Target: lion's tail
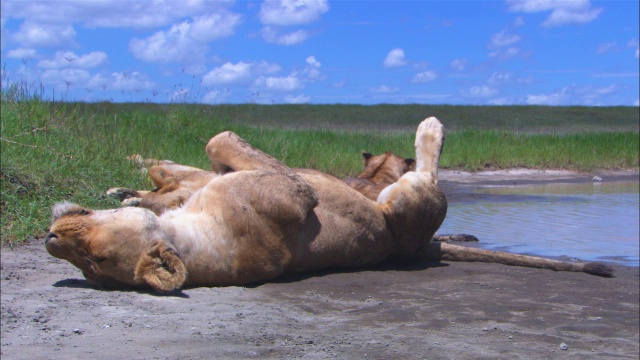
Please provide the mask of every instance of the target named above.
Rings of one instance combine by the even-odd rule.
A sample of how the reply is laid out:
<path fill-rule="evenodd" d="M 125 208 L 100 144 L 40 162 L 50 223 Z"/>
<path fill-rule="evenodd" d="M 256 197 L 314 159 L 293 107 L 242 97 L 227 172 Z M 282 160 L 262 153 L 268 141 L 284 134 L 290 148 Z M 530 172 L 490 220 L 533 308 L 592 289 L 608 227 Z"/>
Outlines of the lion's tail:
<path fill-rule="evenodd" d="M 497 263 L 506 265 L 548 269 L 556 271 L 564 271 L 583 272 L 594 275 L 604 277 L 614 277 L 614 270 L 609 266 L 598 262 L 577 263 L 567 262 L 548 259 L 540 257 L 530 256 L 497 251 L 488 250 L 473 248 L 445 243 L 431 242 L 428 252 L 429 259 L 434 260 Z"/>

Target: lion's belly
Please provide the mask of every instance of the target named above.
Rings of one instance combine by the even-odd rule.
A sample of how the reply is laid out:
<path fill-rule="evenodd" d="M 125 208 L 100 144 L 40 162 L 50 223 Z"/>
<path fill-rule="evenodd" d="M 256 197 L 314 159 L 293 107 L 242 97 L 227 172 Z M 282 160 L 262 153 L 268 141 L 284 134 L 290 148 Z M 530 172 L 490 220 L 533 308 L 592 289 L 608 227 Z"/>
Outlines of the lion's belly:
<path fill-rule="evenodd" d="M 341 182 L 332 182 L 319 178 L 302 175 L 316 189 L 319 195 L 318 205 L 308 217 L 298 239 L 293 251 L 293 258 L 286 271 L 295 272 L 314 270 L 332 267 L 354 267 L 369 264 L 379 263 L 394 252 L 394 245 L 383 214 L 373 202 Z"/>

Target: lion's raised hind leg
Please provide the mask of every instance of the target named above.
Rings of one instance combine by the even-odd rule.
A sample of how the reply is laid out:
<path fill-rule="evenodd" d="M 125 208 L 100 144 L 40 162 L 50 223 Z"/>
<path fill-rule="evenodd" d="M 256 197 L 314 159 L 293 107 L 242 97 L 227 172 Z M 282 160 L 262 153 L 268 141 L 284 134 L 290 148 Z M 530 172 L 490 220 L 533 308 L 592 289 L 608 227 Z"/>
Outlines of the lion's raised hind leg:
<path fill-rule="evenodd" d="M 417 130 L 415 143 L 416 155 L 416 172 L 431 174 L 431 178 L 434 184 L 437 184 L 438 178 L 438 169 L 439 159 L 443 148 L 445 137 L 444 127 L 436 117 L 430 117 L 421 122 Z"/>
<path fill-rule="evenodd" d="M 293 171 L 276 159 L 256 148 L 252 146 L 236 134 L 230 131 L 226 131 L 215 136 L 210 140 L 206 146 L 206 151 L 210 160 L 212 170 L 220 173 L 224 173 L 232 171 L 265 170 L 271 169 L 281 173 L 293 173 Z"/>
<path fill-rule="evenodd" d="M 274 184 L 271 192 L 279 192 L 274 197 L 281 197 L 292 199 L 297 198 L 296 203 L 305 209 L 303 213 L 317 205 L 318 196 L 315 190 L 301 177 L 294 171 L 273 157 L 252 146 L 236 134 L 230 131 L 226 131 L 213 137 L 205 148 L 211 162 L 212 170 L 219 173 L 249 171 L 258 171 L 264 179 L 265 174 L 273 179 Z M 283 190 L 275 190 L 278 186 L 283 186 Z M 257 183 L 253 183 L 254 188 Z"/>
<path fill-rule="evenodd" d="M 444 220 L 447 210 L 447 200 L 443 192 L 438 189 L 437 180 L 438 164 L 444 141 L 444 127 L 434 116 L 425 120 L 418 126 L 415 143 L 416 151 L 416 170 L 408 172 L 401 177 L 397 182 L 386 187 L 380 194 L 377 200 L 378 205 L 383 212 L 393 232 L 398 254 L 402 257 L 409 257 L 415 255 L 417 250 L 428 245 L 433 236 Z"/>

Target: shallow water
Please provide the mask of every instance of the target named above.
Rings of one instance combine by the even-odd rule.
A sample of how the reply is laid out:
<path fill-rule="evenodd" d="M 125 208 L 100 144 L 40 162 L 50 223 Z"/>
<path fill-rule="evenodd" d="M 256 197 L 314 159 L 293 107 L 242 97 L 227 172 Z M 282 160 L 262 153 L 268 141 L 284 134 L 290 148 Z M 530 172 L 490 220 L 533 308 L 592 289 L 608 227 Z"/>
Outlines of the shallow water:
<path fill-rule="evenodd" d="M 591 261 L 608 261 L 630 266 L 639 266 L 640 220 L 640 199 L 638 182 L 611 182 L 606 183 L 525 185 L 504 187 L 477 187 L 464 190 L 473 193 L 466 200 L 451 203 L 445 220 L 438 233 L 443 234 L 464 233 L 474 235 L 480 239 L 479 246 L 488 249 L 553 257 L 567 257 Z"/>

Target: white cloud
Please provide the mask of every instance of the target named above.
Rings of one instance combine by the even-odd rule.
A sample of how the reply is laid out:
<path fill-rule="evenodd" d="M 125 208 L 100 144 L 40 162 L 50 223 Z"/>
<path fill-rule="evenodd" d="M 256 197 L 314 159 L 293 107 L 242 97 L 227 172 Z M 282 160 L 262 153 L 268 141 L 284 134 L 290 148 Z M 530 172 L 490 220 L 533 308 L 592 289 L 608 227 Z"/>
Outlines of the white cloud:
<path fill-rule="evenodd" d="M 294 45 L 302 43 L 308 39 L 311 35 L 310 31 L 303 29 L 299 29 L 292 31 L 283 31 L 282 27 L 294 25 L 304 25 L 309 24 L 319 19 L 321 15 L 329 10 L 329 7 L 326 0 L 265 0 L 261 5 L 261 9 L 258 15 L 262 24 L 265 25 L 261 31 L 262 37 L 269 43 L 280 45 Z"/>
<path fill-rule="evenodd" d="M 310 101 L 310 97 L 303 95 L 288 95 L 283 98 L 283 99 L 286 103 L 293 104 L 302 104 L 307 103 Z"/>
<path fill-rule="evenodd" d="M 553 27 L 571 24 L 583 24 L 595 20 L 602 11 L 602 8 L 592 8 L 589 0 L 506 0 L 509 11 L 518 12 L 533 13 L 551 11 L 550 15 L 542 24 L 543 27 Z"/>
<path fill-rule="evenodd" d="M 19 49 L 15 49 L 8 52 L 7 57 L 11 58 L 22 59 L 34 58 L 37 54 L 36 50 L 32 48 L 17 48 Z"/>
<path fill-rule="evenodd" d="M 306 66 L 303 71 L 303 75 L 310 81 L 323 80 L 326 78 L 320 71 L 321 64 L 314 56 L 310 56 L 306 58 Z"/>
<path fill-rule="evenodd" d="M 494 96 L 499 93 L 498 92 L 495 88 L 490 87 L 486 85 L 481 85 L 477 86 L 474 86 L 467 91 L 466 95 L 473 97 L 489 97 Z"/>
<path fill-rule="evenodd" d="M 87 69 L 97 67 L 107 62 L 107 54 L 99 51 L 93 52 L 80 56 L 78 56 L 74 53 L 69 51 L 65 52 L 59 51 L 55 55 L 53 59 L 49 60 L 42 60 L 37 63 L 38 67 L 50 69 L 73 68 L 78 68 Z"/>
<path fill-rule="evenodd" d="M 103 0 L 81 1 L 19 1 L 3 0 L 2 5 L 2 16 L 17 19 L 25 19 L 41 24 L 48 24 L 67 25 L 75 22 L 91 28 L 100 27 L 115 27 L 153 28 L 168 25 L 181 19 L 221 11 L 233 4 L 233 0 L 202 1 L 198 0 L 178 1 L 153 1 L 121 0 L 117 1 Z"/>
<path fill-rule="evenodd" d="M 214 104 L 218 104 L 227 102 L 231 95 L 231 91 L 227 89 L 223 90 L 214 90 L 207 93 L 202 99 L 203 103 Z"/>
<path fill-rule="evenodd" d="M 505 105 L 509 105 L 512 103 L 510 99 L 506 98 L 502 97 L 504 98 L 497 98 L 489 100 L 488 103 L 490 105 L 499 105 L 497 106 Z"/>
<path fill-rule="evenodd" d="M 194 18 L 189 34 L 193 39 L 199 42 L 210 42 L 215 40 L 233 35 L 237 26 L 241 23 L 241 15 L 226 11 L 225 11 L 224 12 L 214 13 L 202 16 L 198 16 Z"/>
<path fill-rule="evenodd" d="M 624 92 L 624 88 L 618 85 L 611 85 L 599 87 L 587 86 L 566 86 L 555 92 L 547 94 L 539 94 L 527 95 L 527 103 L 534 105 L 570 105 L 579 104 L 589 106 L 597 106 L 603 103 L 602 98 Z"/>
<path fill-rule="evenodd" d="M 241 23 L 241 17 L 236 14 L 224 11 L 224 12 L 195 17 L 193 22 L 186 21 L 173 25 L 168 31 L 160 31 L 144 39 L 133 38 L 129 44 L 129 50 L 138 58 L 144 61 L 159 63 L 170 63 L 174 62 L 191 64 L 203 61 L 204 55 L 208 49 L 207 43 L 215 40 L 233 35 L 236 27 Z"/>
<path fill-rule="evenodd" d="M 326 0 L 265 0 L 261 5 L 260 11 L 258 15 L 263 24 L 268 25 L 285 26 L 307 24 L 316 21 L 321 15 L 330 9 Z"/>
<path fill-rule="evenodd" d="M 451 62 L 451 66 L 454 70 L 458 71 L 462 71 L 466 68 L 467 62 L 467 60 L 465 59 L 455 59 Z"/>
<path fill-rule="evenodd" d="M 558 8 L 564 8 L 568 9 L 579 10 L 590 6 L 590 0 L 507 0 L 506 2 L 510 11 L 519 12 L 539 12 L 551 10 Z"/>
<path fill-rule="evenodd" d="M 269 90 L 284 91 L 291 91 L 299 89 L 304 86 L 303 81 L 298 77 L 294 75 L 283 77 L 268 77 L 262 76 L 255 80 L 255 85 L 259 87 L 263 87 Z"/>
<path fill-rule="evenodd" d="M 395 67 L 399 67 L 404 66 L 407 62 L 405 56 L 404 50 L 399 48 L 395 48 L 388 53 L 383 62 L 384 66 L 390 68 Z"/>
<path fill-rule="evenodd" d="M 502 59 L 504 60 L 513 58 L 521 54 L 521 52 L 519 48 L 515 47 L 510 47 L 506 49 L 499 49 L 495 51 L 489 53 L 489 57 L 495 58 Z"/>
<path fill-rule="evenodd" d="M 512 78 L 512 74 L 507 72 L 494 72 L 489 78 L 487 82 L 492 85 L 509 83 L 510 82 Z"/>
<path fill-rule="evenodd" d="M 413 77 L 411 81 L 417 83 L 422 83 L 429 82 L 433 81 L 438 78 L 438 74 L 432 71 L 424 71 L 417 74 Z"/>
<path fill-rule="evenodd" d="M 247 84 L 251 82 L 256 75 L 269 74 L 280 71 L 280 67 L 278 65 L 265 62 L 256 63 L 252 62 L 240 62 L 233 64 L 228 62 L 221 66 L 213 69 L 205 75 L 203 77 L 202 81 L 203 85 L 228 85 Z"/>
<path fill-rule="evenodd" d="M 37 24 L 31 21 L 24 21 L 20 27 L 19 31 L 11 36 L 11 40 L 18 43 L 22 47 L 56 47 L 69 46 L 74 44 L 74 38 L 76 33 L 72 26 L 68 25 Z"/>
<path fill-rule="evenodd" d="M 213 69 L 202 78 L 202 85 L 250 85 L 256 88 L 261 88 L 268 91 L 291 91 L 303 88 L 307 82 L 314 81 L 323 80 L 324 78 L 320 71 L 321 63 L 313 56 L 308 56 L 305 60 L 305 67 L 302 71 L 294 72 L 287 76 L 269 76 L 282 70 L 278 65 L 265 62 L 250 62 L 226 63 L 219 67 Z"/>
<path fill-rule="evenodd" d="M 502 31 L 491 36 L 490 45 L 494 47 L 502 47 L 514 44 L 521 40 L 521 36 L 513 34 L 508 34 L 506 30 Z"/>
<path fill-rule="evenodd" d="M 385 94 L 398 92 L 400 89 L 397 87 L 390 87 L 385 85 L 381 85 L 381 86 L 369 89 L 370 92 L 375 93 Z"/>
<path fill-rule="evenodd" d="M 305 41 L 309 36 L 308 31 L 304 30 L 299 30 L 286 33 L 282 33 L 279 29 L 269 26 L 265 26 L 261 31 L 263 38 L 269 43 L 281 45 L 294 45 L 299 44 Z"/>
<path fill-rule="evenodd" d="M 589 9 L 584 11 L 574 12 L 563 9 L 558 9 L 553 11 L 549 18 L 542 24 L 545 27 L 554 27 L 572 23 L 581 24 L 587 23 L 592 21 L 596 19 L 602 10 L 601 8 L 597 9 Z"/>
<path fill-rule="evenodd" d="M 321 67 L 321 63 L 313 56 L 309 56 L 305 60 L 309 67 L 316 68 L 316 69 Z"/>
<path fill-rule="evenodd" d="M 188 34 L 190 29 L 190 22 L 184 22 L 182 23 L 173 25 L 168 31 L 160 31 L 151 36 L 144 39 L 132 38 L 129 44 L 129 49 L 136 58 L 149 62 L 163 63 L 180 62 L 193 60 L 193 56 L 202 59 L 202 55 L 206 48 L 198 45 Z"/>
<path fill-rule="evenodd" d="M 115 72 L 110 74 L 114 80 L 111 85 L 114 89 L 132 90 L 151 89 L 154 85 L 153 81 L 148 80 L 146 75 L 137 71 L 135 71 L 130 73 L 126 72 Z"/>
<path fill-rule="evenodd" d="M 40 79 L 43 84 L 60 89 L 68 89 L 76 87 L 85 87 L 89 82 L 91 75 L 87 70 L 81 69 L 49 69 L 41 72 Z"/>
<path fill-rule="evenodd" d="M 185 21 L 174 25 L 167 31 L 160 31 L 144 39 L 133 38 L 129 44 L 129 49 L 137 58 L 147 62 L 164 63 L 193 63 L 202 62 L 205 54 L 208 49 L 207 43 L 213 40 L 233 35 L 235 27 L 240 23 L 240 17 L 231 14 L 228 18 L 222 19 L 215 15 L 199 17 L 195 18 L 194 22 Z"/>
<path fill-rule="evenodd" d="M 189 90 L 187 89 L 180 89 L 172 93 L 169 99 L 172 102 L 176 103 L 187 102 L 189 98 Z"/>
<path fill-rule="evenodd" d="M 559 105 L 563 104 L 567 101 L 568 97 L 568 87 L 564 87 L 563 89 L 558 92 L 549 94 L 545 94 L 527 95 L 527 101 L 526 99 L 527 104 L 534 105 Z"/>
<path fill-rule="evenodd" d="M 85 86 L 89 88 L 97 88 L 105 90 L 117 90 L 134 91 L 148 89 L 152 89 L 155 85 L 154 81 L 149 80 L 147 74 L 135 71 L 133 72 L 113 72 L 107 75 L 99 74 L 95 75 L 89 80 Z"/>

